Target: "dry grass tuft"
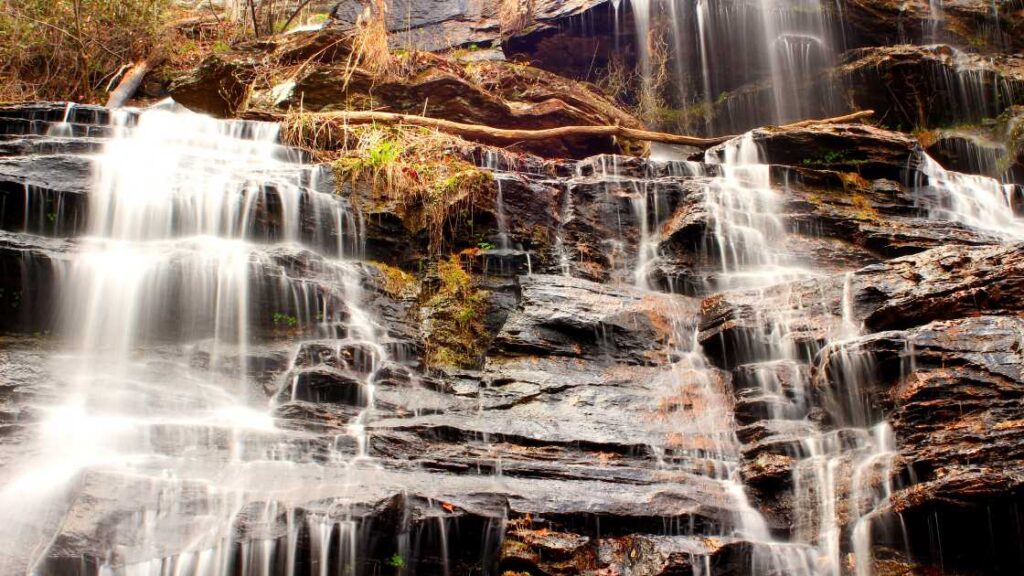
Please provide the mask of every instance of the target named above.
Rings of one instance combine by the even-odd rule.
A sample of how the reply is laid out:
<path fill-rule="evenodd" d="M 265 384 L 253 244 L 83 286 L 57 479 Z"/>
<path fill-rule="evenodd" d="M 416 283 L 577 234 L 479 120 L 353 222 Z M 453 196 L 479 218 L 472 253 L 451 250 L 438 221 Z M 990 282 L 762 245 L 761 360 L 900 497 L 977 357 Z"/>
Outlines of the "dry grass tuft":
<path fill-rule="evenodd" d="M 366 7 L 357 20 L 355 35 L 353 39 L 350 67 L 354 68 L 358 67 L 375 76 L 385 76 L 393 72 L 396 66 L 396 61 L 390 50 L 388 43 L 387 17 L 389 10 L 386 0 L 372 0 L 372 5 Z"/>
<path fill-rule="evenodd" d="M 532 23 L 534 14 L 534 0 L 498 0 L 497 10 L 496 10 L 502 37 L 507 38 L 515 35 L 523 31 Z"/>
<path fill-rule="evenodd" d="M 399 268 L 385 263 L 372 261 L 366 263 L 377 269 L 381 274 L 381 279 L 380 288 L 389 295 L 395 298 L 403 298 L 415 296 L 418 291 L 417 279 L 412 275 Z"/>

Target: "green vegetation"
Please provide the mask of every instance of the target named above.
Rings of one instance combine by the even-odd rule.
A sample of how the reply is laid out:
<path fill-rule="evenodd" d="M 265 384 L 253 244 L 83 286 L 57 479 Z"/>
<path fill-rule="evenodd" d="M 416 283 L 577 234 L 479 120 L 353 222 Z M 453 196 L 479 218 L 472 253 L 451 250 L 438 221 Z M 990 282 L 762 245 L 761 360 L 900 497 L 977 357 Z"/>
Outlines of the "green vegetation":
<path fill-rule="evenodd" d="M 294 328 L 298 326 L 298 318 L 294 316 L 279 312 L 275 312 L 272 317 L 273 323 L 275 327 Z"/>
<path fill-rule="evenodd" d="M 216 54 L 221 54 L 226 53 L 230 51 L 231 47 L 229 43 L 223 40 L 217 40 L 212 43 L 211 48 L 212 52 Z"/>
<path fill-rule="evenodd" d="M 404 568 L 406 565 L 404 558 L 397 552 L 390 557 L 386 561 L 387 565 L 394 568 Z"/>
<path fill-rule="evenodd" d="M 368 151 L 367 162 L 368 167 L 375 170 L 381 170 L 397 161 L 400 151 L 398 144 L 393 141 L 385 139 L 380 139 L 375 142 Z"/>
<path fill-rule="evenodd" d="M 469 45 L 459 48 L 454 49 L 448 52 L 448 55 L 452 58 L 456 59 L 464 58 L 474 53 L 478 52 L 481 48 L 476 44 L 469 44 Z"/>
<path fill-rule="evenodd" d="M 805 165 L 828 164 L 854 164 L 859 162 L 849 157 L 845 150 L 826 150 L 817 157 L 809 158 L 804 158 L 802 162 Z"/>
<path fill-rule="evenodd" d="M 337 157 L 332 162 L 338 183 L 369 183 L 369 198 L 362 198 L 364 209 L 388 205 L 399 215 L 410 232 L 426 231 L 431 252 L 441 253 L 449 232 L 470 216 L 474 207 L 484 200 L 493 198 L 494 183 L 491 172 L 480 169 L 453 152 L 463 143 L 459 139 L 425 128 L 366 126 L 346 126 Z M 300 119 L 289 130 L 304 130 Z"/>
<path fill-rule="evenodd" d="M 485 349 L 488 337 L 484 319 L 487 309 L 488 292 L 474 287 L 472 277 L 463 269 L 458 255 L 436 262 L 436 271 L 438 282 L 437 290 L 424 306 L 431 312 L 431 325 L 426 342 L 426 362 L 432 366 L 472 367 L 477 364 Z"/>

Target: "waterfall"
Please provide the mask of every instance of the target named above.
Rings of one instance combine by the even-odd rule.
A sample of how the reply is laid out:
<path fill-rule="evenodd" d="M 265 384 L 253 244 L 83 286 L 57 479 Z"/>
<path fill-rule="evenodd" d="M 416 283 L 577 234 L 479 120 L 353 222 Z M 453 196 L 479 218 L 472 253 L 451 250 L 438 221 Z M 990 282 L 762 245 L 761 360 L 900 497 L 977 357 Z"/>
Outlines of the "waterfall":
<path fill-rule="evenodd" d="M 770 167 L 762 162 L 763 154 L 750 132 L 724 144 L 721 158 L 717 152 L 709 151 L 706 155 L 707 163 L 722 165 L 723 176 L 709 181 L 705 187 L 705 206 L 713 226 L 705 250 L 710 258 L 717 257 L 721 274 L 717 277 L 716 288 L 735 288 L 770 285 L 807 276 L 808 272 L 793 263 L 784 246 L 786 232 L 781 215 L 781 194 L 772 187 Z"/>
<path fill-rule="evenodd" d="M 1007 184 L 988 176 L 964 174 L 944 169 L 938 162 L 923 152 L 919 154 L 921 166 L 918 179 L 913 183 L 919 196 L 928 201 L 927 205 L 933 218 L 958 222 L 973 228 L 991 233 L 1000 238 L 1015 239 L 1024 238 L 1024 222 L 1016 215 L 1017 211 L 1014 205 L 1015 184 Z"/>
<path fill-rule="evenodd" d="M 853 549 L 858 576 L 871 574 L 870 537 L 875 511 L 884 505 L 891 491 L 890 468 L 895 455 L 891 432 L 885 420 L 866 405 L 862 390 L 873 376 L 873 360 L 847 346 L 862 333 L 853 313 L 852 275 L 846 274 L 840 305 L 841 321 L 818 356 L 813 376 L 796 368 L 806 355 L 787 337 L 791 331 L 787 311 L 767 308 L 756 310 L 767 347 L 747 352 L 760 360 L 741 367 L 741 374 L 748 374 L 737 386 L 752 387 L 760 401 L 768 403 L 768 418 L 798 424 L 805 429 L 792 473 L 795 533 L 791 542 L 775 542 L 758 526 L 765 524 L 753 509 L 745 515 L 749 538 L 766 543 L 766 554 L 755 555 L 753 572 L 839 576 L 845 573 L 842 550 Z M 718 262 L 720 277 L 709 291 L 724 288 L 765 291 L 786 288 L 789 282 L 816 275 L 794 263 L 787 249 L 781 195 L 773 185 L 768 167 L 753 133 L 747 133 L 706 154 L 706 162 L 721 165 L 721 175 L 704 184 L 704 208 L 712 221 L 706 233 L 706 253 Z M 807 418 L 811 406 L 819 404 L 838 424 L 834 429 L 821 429 Z M 936 218 L 970 213 L 967 200 L 951 201 L 959 209 L 934 214 Z M 844 542 L 842 528 L 846 514 L 855 528 L 852 542 Z M 825 392 L 823 401 L 815 400 L 810 394 L 811 388 Z M 852 479 L 846 478 L 844 470 L 853 469 Z M 798 309 L 812 303 L 796 303 Z"/>
<path fill-rule="evenodd" d="M 53 522 L 78 505 L 76 484 L 94 482 L 120 488 L 118 499 L 125 513 L 96 544 L 108 552 L 98 560 L 128 574 L 272 574 L 278 565 L 294 565 L 300 522 L 310 523 L 309 534 L 324 536 L 320 552 L 326 554 L 335 519 L 316 528 L 314 516 L 300 520 L 278 500 L 304 486 L 297 467 L 313 460 L 316 451 L 345 469 L 367 458 L 365 422 L 374 404 L 374 374 L 386 357 L 373 316 L 363 308 L 360 270 L 352 258 L 360 253 L 360 225 L 322 167 L 303 163 L 298 153 L 279 144 L 276 124 L 214 120 L 165 104 L 140 112 L 118 112 L 113 120 L 113 136 L 93 158 L 95 177 L 89 199 L 88 235 L 78 240 L 73 259 L 54 261 L 62 300 L 59 314 L 68 345 L 53 360 L 65 367 L 67 390 L 45 409 L 35 457 L 0 492 L 1 540 L 23 542 L 37 568 L 44 559 Z M 280 426 L 275 416 L 289 403 L 323 400 L 350 403 L 356 410 L 342 442 L 337 439 L 326 448 Z M 292 350 L 284 386 L 291 388 L 268 403 L 247 377 L 269 339 Z M 344 372 L 354 378 L 355 393 L 323 388 L 308 376 L 322 358 L 306 355 L 310 338 L 328 345 L 338 357 L 350 358 Z M 289 520 L 282 548 L 276 535 L 259 536 L 237 548 L 238 523 L 274 523 L 286 510 Z M 341 545 L 342 562 L 354 562 L 355 545 Z M 338 524 L 343 543 L 354 537 L 352 524 Z"/>
<path fill-rule="evenodd" d="M 713 133 L 726 133 L 747 130 L 757 125 L 776 124 L 833 113 L 842 107 L 837 91 L 827 82 L 822 82 L 822 72 L 835 62 L 836 56 L 844 47 L 839 6 L 825 0 L 762 0 L 746 3 L 676 0 L 636 0 L 631 3 L 635 23 L 641 75 L 648 84 L 653 76 L 651 35 L 663 33 L 675 74 L 674 82 L 665 90 L 670 103 L 685 109 L 698 105 L 703 109 L 704 125 L 698 127 Z M 664 16 L 670 21 L 661 28 L 655 24 Z M 687 74 L 689 70 L 699 70 L 699 74 Z"/>

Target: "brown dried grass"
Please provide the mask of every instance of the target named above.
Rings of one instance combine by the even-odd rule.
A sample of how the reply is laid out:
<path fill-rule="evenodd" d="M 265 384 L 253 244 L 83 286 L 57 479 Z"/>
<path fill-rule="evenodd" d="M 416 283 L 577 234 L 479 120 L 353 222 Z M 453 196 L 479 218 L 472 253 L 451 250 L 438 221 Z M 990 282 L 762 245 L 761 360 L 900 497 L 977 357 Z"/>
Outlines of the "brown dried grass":
<path fill-rule="evenodd" d="M 0 89 L 0 100 L 44 99 L 89 102 L 99 101 L 131 63 L 149 57 L 156 48 L 165 44 L 167 20 L 170 14 L 171 0 L 6 0 L 0 3 Z"/>
<path fill-rule="evenodd" d="M 517 34 L 523 31 L 532 23 L 534 15 L 534 4 L 533 0 L 498 0 L 496 11 L 502 37 L 506 38 Z"/>
<path fill-rule="evenodd" d="M 385 76 L 393 72 L 396 66 L 396 58 L 392 55 L 388 42 L 387 15 L 389 11 L 386 0 L 373 0 L 371 5 L 366 8 L 357 20 L 355 33 L 352 43 L 350 66 L 360 68 L 375 76 Z"/>

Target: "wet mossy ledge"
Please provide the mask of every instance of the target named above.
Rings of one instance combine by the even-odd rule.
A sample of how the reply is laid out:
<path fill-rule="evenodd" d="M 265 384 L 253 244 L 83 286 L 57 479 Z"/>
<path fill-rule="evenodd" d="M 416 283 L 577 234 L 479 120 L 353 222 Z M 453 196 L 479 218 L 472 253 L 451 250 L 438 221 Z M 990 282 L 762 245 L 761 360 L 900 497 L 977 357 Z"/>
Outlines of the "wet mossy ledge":
<path fill-rule="evenodd" d="M 483 322 L 488 306 L 488 292 L 478 287 L 472 272 L 472 258 L 494 247 L 486 233 L 496 225 L 496 183 L 491 172 L 472 162 L 482 149 L 460 139 L 424 128 L 369 125 L 347 127 L 340 142 L 316 143 L 316 135 L 305 133 L 298 114 L 299 124 L 286 126 L 284 139 L 298 143 L 311 136 L 304 144 L 322 161 L 330 163 L 338 195 L 347 198 L 378 235 L 404 239 L 408 242 L 394 252 L 373 255 L 386 262 L 370 261 L 380 273 L 375 286 L 394 299 L 406 299 L 412 304 L 407 318 L 421 327 L 424 365 L 431 368 L 470 368 L 479 367 L 490 338 Z M 385 232 L 377 228 L 382 221 L 390 221 L 397 226 Z"/>
<path fill-rule="evenodd" d="M 472 150 L 466 143 L 429 129 L 369 126 L 351 126 L 346 132 L 344 143 L 330 151 L 322 147 L 318 149 L 319 158 L 330 163 L 340 195 L 351 191 L 358 209 L 365 215 L 387 211 L 398 216 L 408 235 L 426 238 L 428 254 L 435 255 L 456 244 L 461 227 L 472 224 L 474 211 L 494 211 L 495 184 L 491 173 L 478 167 L 467 159 Z"/>

